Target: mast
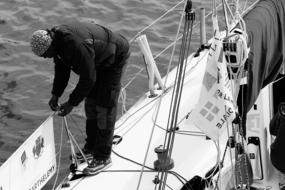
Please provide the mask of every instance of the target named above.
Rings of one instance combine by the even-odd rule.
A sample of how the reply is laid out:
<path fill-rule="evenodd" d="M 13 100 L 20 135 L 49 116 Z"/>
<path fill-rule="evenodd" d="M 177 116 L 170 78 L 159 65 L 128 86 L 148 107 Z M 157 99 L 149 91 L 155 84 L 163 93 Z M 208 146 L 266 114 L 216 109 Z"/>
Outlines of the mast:
<path fill-rule="evenodd" d="M 164 163 L 166 163 L 167 159 L 171 158 L 174 143 L 178 117 L 179 110 L 181 97 L 183 89 L 186 68 L 188 60 L 190 53 L 190 49 L 191 41 L 193 26 L 195 18 L 195 13 L 192 8 L 192 0 L 188 0 L 185 9 L 185 20 L 183 34 L 182 39 L 182 43 L 180 51 L 177 69 L 174 87 L 173 90 L 170 108 L 169 118 L 167 126 L 166 135 L 164 144 L 164 148 L 168 154 L 165 158 Z M 160 175 L 160 179 L 159 190 L 164 190 L 166 185 L 167 178 L 168 172 L 167 170 L 159 171 Z"/>

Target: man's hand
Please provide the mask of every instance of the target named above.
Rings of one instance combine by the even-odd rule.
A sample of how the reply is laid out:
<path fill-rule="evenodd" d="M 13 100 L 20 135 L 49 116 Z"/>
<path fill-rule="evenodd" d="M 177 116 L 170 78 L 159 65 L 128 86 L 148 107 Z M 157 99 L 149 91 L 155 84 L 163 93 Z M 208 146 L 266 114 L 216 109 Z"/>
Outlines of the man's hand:
<path fill-rule="evenodd" d="M 72 111 L 73 107 L 69 102 L 67 102 L 63 103 L 59 108 L 59 112 L 58 115 L 61 116 L 66 116 L 67 115 Z"/>
<path fill-rule="evenodd" d="M 48 103 L 52 111 L 56 111 L 59 110 L 58 99 L 58 97 L 54 95 L 53 95 L 49 101 L 49 103 Z"/>

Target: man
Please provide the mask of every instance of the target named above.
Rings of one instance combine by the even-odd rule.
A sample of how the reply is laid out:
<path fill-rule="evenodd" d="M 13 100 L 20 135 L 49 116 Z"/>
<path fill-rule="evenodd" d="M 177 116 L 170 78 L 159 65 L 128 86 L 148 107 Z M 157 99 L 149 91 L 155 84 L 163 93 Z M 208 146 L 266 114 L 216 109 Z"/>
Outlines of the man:
<path fill-rule="evenodd" d="M 85 99 L 86 127 L 86 142 L 83 151 L 86 156 L 93 156 L 92 160 L 84 170 L 85 174 L 90 175 L 95 174 L 99 171 L 111 165 L 111 153 L 118 98 L 121 86 L 120 80 L 129 55 L 129 46 L 128 42 L 123 36 L 97 24 L 76 22 L 78 23 L 73 23 L 56 26 L 49 30 L 38 30 L 34 32 L 31 38 L 31 47 L 33 52 L 40 57 L 49 58 L 53 58 L 55 65 L 55 72 L 52 91 L 52 96 L 49 102 L 49 106 L 53 111 L 60 110 L 59 115 L 64 116 L 70 113 L 75 106 Z M 79 75 L 79 80 L 75 88 L 70 95 L 68 100 L 58 107 L 58 101 L 67 86 L 71 70 Z"/>

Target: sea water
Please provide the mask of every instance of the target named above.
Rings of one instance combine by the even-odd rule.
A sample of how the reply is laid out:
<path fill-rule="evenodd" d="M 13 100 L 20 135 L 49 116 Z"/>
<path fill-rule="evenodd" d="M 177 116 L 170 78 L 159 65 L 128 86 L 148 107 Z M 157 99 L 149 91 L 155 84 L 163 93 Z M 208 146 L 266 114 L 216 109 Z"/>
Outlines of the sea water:
<path fill-rule="evenodd" d="M 29 44 L 30 35 L 36 30 L 49 28 L 56 25 L 78 20 L 89 22 L 95 22 L 115 31 L 119 32 L 129 40 L 131 45 L 131 56 L 122 83 L 126 92 L 125 101 L 119 100 L 118 117 L 122 114 L 123 106 L 127 109 L 141 97 L 148 88 L 148 79 L 142 55 L 137 44 L 133 39 L 140 31 L 147 36 L 153 55 L 157 55 L 173 42 L 176 36 L 184 3 L 182 3 L 164 18 L 154 23 L 153 26 L 144 31 L 146 27 L 174 6 L 181 2 L 180 0 L 1 0 L 0 5 L 0 166 L 52 112 L 48 105 L 53 79 L 54 65 L 51 59 L 39 58 L 32 53 Z M 60 182 L 68 172 L 70 162 L 69 158 L 70 147 L 64 134 L 63 139 L 64 144 L 60 145 L 61 133 L 61 118 L 55 117 L 55 137 L 57 153 L 62 145 L 62 154 L 58 180 Z M 80 144 L 84 145 L 85 129 L 85 123 L 82 104 L 75 109 L 69 118 L 69 126 L 73 134 Z M 196 0 L 192 2 L 196 13 L 195 27 L 193 31 L 191 52 L 196 51 L 199 46 L 200 37 L 199 28 L 199 9 L 204 7 L 207 15 L 213 3 L 209 0 Z M 167 71 L 172 49 L 170 48 L 155 59 L 162 77 Z M 77 83 L 78 77 L 72 74 L 68 87 L 60 102 L 67 100 L 69 94 Z M 211 21 L 206 19 L 208 40 L 212 34 Z M 51 189 L 54 182 L 53 178 L 43 189 Z"/>

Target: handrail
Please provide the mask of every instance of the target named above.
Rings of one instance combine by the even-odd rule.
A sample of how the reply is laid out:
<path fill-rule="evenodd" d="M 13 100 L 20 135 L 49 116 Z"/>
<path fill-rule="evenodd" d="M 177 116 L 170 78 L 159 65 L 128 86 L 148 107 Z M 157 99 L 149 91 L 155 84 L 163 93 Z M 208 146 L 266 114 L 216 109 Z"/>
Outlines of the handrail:
<path fill-rule="evenodd" d="M 129 39 L 129 43 L 131 43 L 143 32 L 148 29 L 153 25 L 163 18 L 164 17 L 175 8 L 183 2 L 184 1 L 181 1 L 162 15 L 159 17 L 153 22 L 141 30 L 130 40 Z M 155 60 L 159 57 L 166 51 L 171 47 L 179 40 L 182 38 L 182 35 L 178 37 L 177 40 L 174 41 L 167 46 L 155 56 L 154 57 Z M 241 14 L 243 16 L 247 14 L 260 0 L 257 0 Z M 211 10 L 206 16 L 205 14 L 205 19 L 212 15 L 213 13 Z M 131 83 L 132 82 L 130 82 L 122 88 L 126 89 Z M 144 70 L 141 70 L 137 72 L 136 76 L 137 76 Z M 199 25 L 197 24 L 198 23 L 194 24 L 193 28 L 195 28 Z M 219 8 L 222 6 L 222 3 L 221 3 L 216 7 Z"/>
<path fill-rule="evenodd" d="M 185 1 L 183 0 L 181 1 L 174 6 L 168 10 L 162 15 L 155 20 L 150 24 L 141 30 L 130 40 L 129 39 L 129 43 L 131 43 L 143 32 L 149 28 L 160 20 L 165 16 L 172 11 L 178 6 Z"/>

